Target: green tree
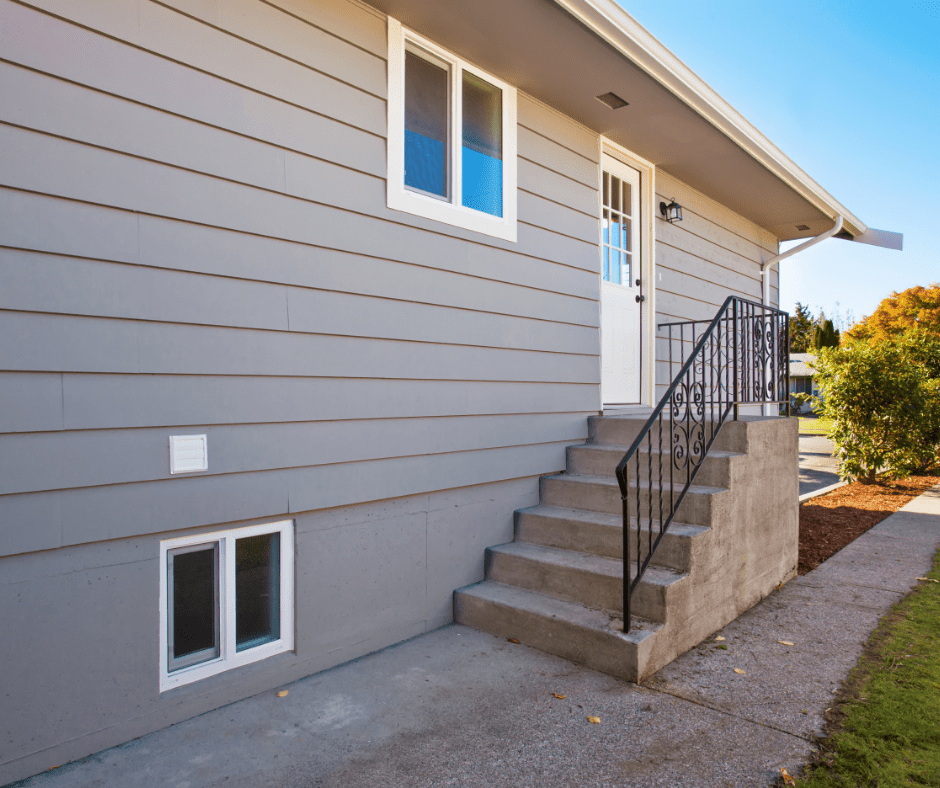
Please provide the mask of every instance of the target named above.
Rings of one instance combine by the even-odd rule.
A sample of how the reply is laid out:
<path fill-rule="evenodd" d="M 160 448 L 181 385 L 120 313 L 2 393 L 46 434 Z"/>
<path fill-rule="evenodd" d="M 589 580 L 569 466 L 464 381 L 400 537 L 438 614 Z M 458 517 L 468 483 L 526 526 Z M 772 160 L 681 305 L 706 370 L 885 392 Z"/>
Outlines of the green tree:
<path fill-rule="evenodd" d="M 812 337 L 814 325 L 809 308 L 799 302 L 796 302 L 794 312 L 789 319 L 790 353 L 803 353 L 808 352 L 812 344 Z"/>
<path fill-rule="evenodd" d="M 928 468 L 940 461 L 940 337 L 918 329 L 895 339 L 879 341 L 851 341 L 841 347 L 820 349 L 815 363 L 821 396 L 817 404 L 822 414 L 834 420 L 829 436 L 836 445 L 840 477 L 872 484 L 882 470 L 889 477 L 899 478 Z"/>
<path fill-rule="evenodd" d="M 814 327 L 812 344 L 815 350 L 831 347 L 839 347 L 841 338 L 839 331 L 834 328 L 832 320 L 826 319 Z"/>
<path fill-rule="evenodd" d="M 900 292 L 893 292 L 889 297 L 884 299 L 873 314 L 865 317 L 846 333 L 853 339 L 870 339 L 881 340 L 900 336 L 910 329 L 915 328 L 940 336 L 940 283 L 933 283 L 926 287 L 916 286 Z"/>

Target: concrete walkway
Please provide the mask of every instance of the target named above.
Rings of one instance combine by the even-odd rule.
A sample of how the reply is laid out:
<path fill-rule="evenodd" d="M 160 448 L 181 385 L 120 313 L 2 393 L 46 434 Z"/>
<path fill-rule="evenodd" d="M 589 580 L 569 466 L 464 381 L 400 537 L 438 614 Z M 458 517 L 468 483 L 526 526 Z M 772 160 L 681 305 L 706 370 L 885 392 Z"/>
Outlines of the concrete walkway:
<path fill-rule="evenodd" d="M 837 484 L 840 480 L 838 473 L 838 460 L 833 456 L 834 444 L 824 436 L 800 434 L 799 439 L 799 496 Z"/>
<path fill-rule="evenodd" d="M 471 786 L 553 787 L 648 786 L 769 786 L 783 765 L 793 773 L 809 754 L 834 691 L 856 662 L 864 642 L 885 611 L 911 589 L 927 570 L 940 543 L 940 488 L 935 488 L 893 515 L 805 577 L 793 581 L 722 630 L 724 650 L 711 638 L 656 674 L 642 686 L 632 685 L 521 646 L 464 627 L 450 626 L 357 661 L 291 684 L 286 698 L 267 692 L 17 784 L 31 788 L 172 786 L 176 788 L 318 786 L 335 788 Z"/>

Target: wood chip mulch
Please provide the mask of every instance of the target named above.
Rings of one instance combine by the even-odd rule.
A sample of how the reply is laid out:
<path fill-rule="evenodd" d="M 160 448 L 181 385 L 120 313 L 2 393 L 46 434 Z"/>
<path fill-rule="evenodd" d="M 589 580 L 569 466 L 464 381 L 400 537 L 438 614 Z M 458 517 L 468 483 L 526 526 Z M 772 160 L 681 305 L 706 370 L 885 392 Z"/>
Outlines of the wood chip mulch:
<path fill-rule="evenodd" d="M 871 528 L 934 485 L 940 484 L 940 476 L 923 475 L 879 484 L 866 485 L 856 481 L 832 492 L 809 500 L 800 506 L 798 575 L 803 575 L 810 571 Z"/>

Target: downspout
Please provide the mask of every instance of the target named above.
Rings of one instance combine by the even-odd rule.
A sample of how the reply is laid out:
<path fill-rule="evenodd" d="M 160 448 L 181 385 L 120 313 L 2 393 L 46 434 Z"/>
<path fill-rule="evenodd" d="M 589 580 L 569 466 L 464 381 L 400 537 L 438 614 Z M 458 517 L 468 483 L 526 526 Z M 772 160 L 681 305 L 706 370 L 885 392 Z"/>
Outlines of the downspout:
<path fill-rule="evenodd" d="M 834 226 L 827 231 L 811 239 L 769 259 L 761 264 L 762 290 L 762 303 L 767 307 L 770 303 L 770 275 L 772 266 L 786 258 L 803 251 L 816 244 L 826 240 L 841 231 L 844 219 L 842 215 L 837 215 Z M 774 406 L 764 404 L 764 416 L 774 415 L 772 411 Z"/>

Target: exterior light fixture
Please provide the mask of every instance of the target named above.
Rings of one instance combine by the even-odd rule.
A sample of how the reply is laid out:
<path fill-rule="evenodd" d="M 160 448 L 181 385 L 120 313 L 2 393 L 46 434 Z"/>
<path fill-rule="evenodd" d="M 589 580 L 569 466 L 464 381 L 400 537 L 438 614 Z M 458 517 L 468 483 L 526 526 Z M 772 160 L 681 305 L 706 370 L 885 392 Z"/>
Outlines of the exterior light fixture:
<path fill-rule="evenodd" d="M 669 203 L 663 202 L 660 203 L 660 212 L 667 222 L 672 223 L 682 220 L 682 213 L 681 206 L 673 200 Z"/>

